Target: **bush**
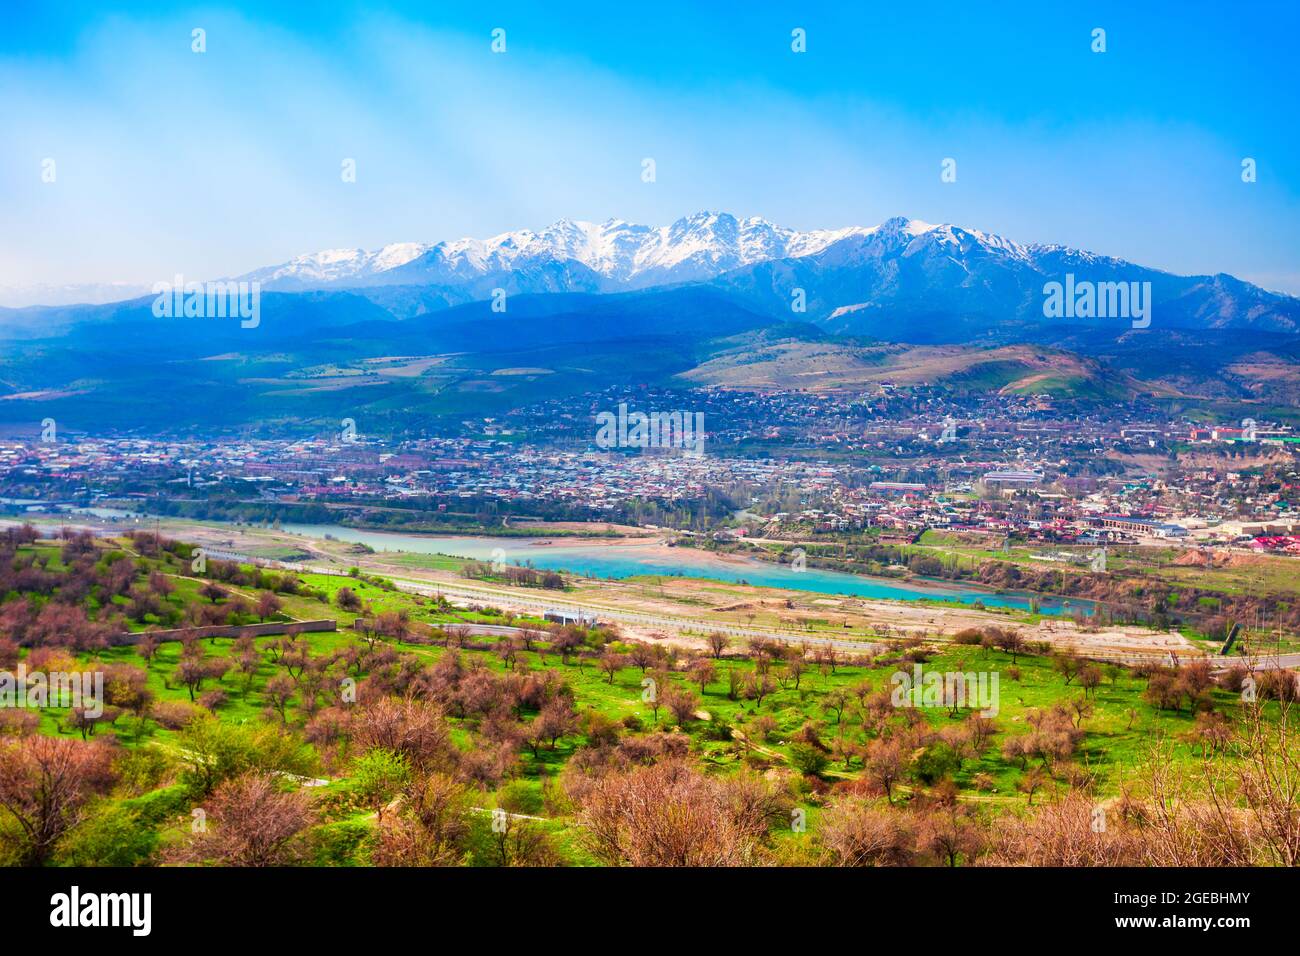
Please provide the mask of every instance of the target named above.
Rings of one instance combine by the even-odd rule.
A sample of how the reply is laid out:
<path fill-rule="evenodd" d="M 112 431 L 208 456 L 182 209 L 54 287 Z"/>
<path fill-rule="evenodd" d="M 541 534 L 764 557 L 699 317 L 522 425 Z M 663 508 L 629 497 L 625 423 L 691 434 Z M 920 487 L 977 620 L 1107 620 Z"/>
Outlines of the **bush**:
<path fill-rule="evenodd" d="M 226 703 L 228 699 L 228 694 L 223 690 L 218 688 L 214 688 L 202 693 L 197 701 L 200 707 L 213 712 Z"/>
<path fill-rule="evenodd" d="M 103 801 L 93 809 L 87 819 L 70 831 L 60 843 L 55 855 L 56 862 L 63 865 L 81 867 L 106 866 L 122 867 L 143 865 L 151 862 L 158 843 L 158 831 L 125 804 Z"/>
<path fill-rule="evenodd" d="M 319 762 L 316 752 L 291 734 L 282 734 L 272 725 L 261 726 L 226 724 L 211 715 L 205 714 L 189 723 L 182 735 L 181 746 L 191 751 L 194 759 L 187 765 L 183 774 L 184 781 L 196 797 L 206 796 L 223 782 L 250 772 L 266 773 L 273 772 L 306 775 L 314 772 Z"/>
<path fill-rule="evenodd" d="M 181 816 L 188 816 L 192 807 L 186 788 L 180 785 L 173 785 L 146 793 L 141 796 L 121 801 L 121 806 L 135 815 L 144 823 L 156 827 L 173 818 Z"/>
<path fill-rule="evenodd" d="M 7 813 L 0 815 L 0 867 L 18 867 L 24 863 L 21 851 L 24 839 L 21 827 L 15 818 Z"/>
<path fill-rule="evenodd" d="M 790 752 L 791 762 L 793 766 L 806 776 L 819 776 L 827 767 L 829 760 L 828 755 L 819 749 L 811 745 L 803 743 L 796 743 L 791 745 Z"/>
<path fill-rule="evenodd" d="M 1242 691 L 1246 679 L 1250 672 L 1245 666 L 1239 664 L 1233 666 L 1218 679 L 1221 687 L 1235 694 Z"/>
<path fill-rule="evenodd" d="M 174 759 L 160 747 L 150 746 L 122 750 L 115 760 L 115 769 L 121 782 L 131 793 L 142 794 L 159 787 L 170 774 L 175 764 Z"/>
<path fill-rule="evenodd" d="M 312 866 L 354 866 L 365 865 L 362 850 L 374 831 L 369 823 L 355 820 L 342 820 L 315 827 L 308 835 L 309 850 Z"/>
<path fill-rule="evenodd" d="M 766 743 L 772 743 L 776 738 L 779 727 L 774 717 L 764 714 L 754 718 L 749 725 L 749 735 Z"/>
<path fill-rule="evenodd" d="M 156 703 L 151 713 L 151 717 L 164 728 L 171 730 L 180 730 L 187 726 L 198 716 L 205 711 L 185 701 L 162 701 Z"/>
<path fill-rule="evenodd" d="M 936 743 L 925 748 L 913 763 L 913 771 L 918 779 L 928 785 L 955 772 L 959 767 L 960 762 L 951 747 L 943 743 Z"/>
<path fill-rule="evenodd" d="M 36 732 L 40 724 L 40 715 L 37 711 L 29 709 L 7 708 L 0 708 L 0 737 L 9 736 L 21 737 Z"/>
<path fill-rule="evenodd" d="M 708 723 L 704 729 L 704 738 L 717 741 L 726 741 L 732 739 L 732 733 L 733 729 L 731 724 L 719 718 L 716 718 Z"/>

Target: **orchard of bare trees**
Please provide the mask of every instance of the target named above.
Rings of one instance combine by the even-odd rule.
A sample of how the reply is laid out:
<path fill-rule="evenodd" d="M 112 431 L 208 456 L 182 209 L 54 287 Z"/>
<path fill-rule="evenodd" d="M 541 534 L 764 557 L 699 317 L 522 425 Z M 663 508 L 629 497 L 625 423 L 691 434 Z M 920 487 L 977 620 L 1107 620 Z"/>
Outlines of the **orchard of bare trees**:
<path fill-rule="evenodd" d="M 194 574 L 186 546 L 147 535 L 106 543 L 73 533 L 40 548 L 30 532 L 12 528 L 1 539 L 0 672 L 96 675 L 104 680 L 101 707 L 0 707 L 0 860 L 8 864 L 498 866 L 686 866 L 1293 865 L 1300 854 L 1293 675 L 1193 664 L 1123 668 L 1024 643 L 1002 628 L 961 632 L 951 639 L 882 636 L 873 650 L 757 639 L 740 645 L 716 634 L 691 642 L 628 640 L 613 627 L 556 625 L 491 609 L 412 599 L 371 576 L 324 581 L 216 562 Z M 916 668 L 1000 675 L 1001 705 L 986 711 L 961 698 L 932 706 L 896 692 L 896 676 Z M 206 622 L 211 608 L 238 622 L 232 637 L 186 635 L 162 644 L 150 631 L 168 620 Z M 347 626 L 338 632 L 306 633 L 287 612 L 304 603 L 337 613 Z M 145 629 L 133 645 L 111 646 L 108 639 L 141 611 Z"/>

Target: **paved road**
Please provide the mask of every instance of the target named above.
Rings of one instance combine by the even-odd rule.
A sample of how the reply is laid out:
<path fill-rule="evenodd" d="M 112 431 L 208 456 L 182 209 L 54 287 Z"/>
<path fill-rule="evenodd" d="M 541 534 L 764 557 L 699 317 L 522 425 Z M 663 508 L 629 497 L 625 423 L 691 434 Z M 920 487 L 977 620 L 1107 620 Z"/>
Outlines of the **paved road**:
<path fill-rule="evenodd" d="M 1217 669 L 1224 669 L 1241 664 L 1245 665 L 1251 670 L 1286 669 L 1300 667 L 1300 653 L 1288 653 L 1286 654 L 1237 656 L 1215 657 L 1211 659 L 1213 666 Z"/>

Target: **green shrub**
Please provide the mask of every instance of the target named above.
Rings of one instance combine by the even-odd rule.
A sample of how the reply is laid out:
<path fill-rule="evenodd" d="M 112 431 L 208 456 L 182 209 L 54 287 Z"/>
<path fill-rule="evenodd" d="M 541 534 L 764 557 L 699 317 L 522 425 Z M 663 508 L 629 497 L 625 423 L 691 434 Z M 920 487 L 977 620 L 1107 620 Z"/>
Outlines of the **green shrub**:
<path fill-rule="evenodd" d="M 175 759 L 160 747 L 151 746 L 132 749 L 126 749 L 116 758 L 115 767 L 120 782 L 134 794 L 141 794 L 155 789 L 166 779 L 175 765 Z"/>
<path fill-rule="evenodd" d="M 367 865 L 363 848 L 373 833 L 373 827 L 366 821 L 353 819 L 337 821 L 316 827 L 308 833 L 312 864 L 318 866 L 348 866 Z"/>
<path fill-rule="evenodd" d="M 80 867 L 105 866 L 124 867 L 144 865 L 151 862 L 158 843 L 158 830 L 122 802 L 103 801 L 93 808 L 88 818 L 68 832 L 60 843 L 55 855 L 55 862 L 61 865 Z"/>
<path fill-rule="evenodd" d="M 792 765 L 806 776 L 819 776 L 826 768 L 829 761 L 827 754 L 813 746 L 803 743 L 795 743 L 790 746 L 790 756 Z"/>
<path fill-rule="evenodd" d="M 918 780 L 928 785 L 955 772 L 959 766 L 959 761 L 954 751 L 947 744 L 937 743 L 925 748 L 913 763 L 913 771 Z"/>
<path fill-rule="evenodd" d="M 157 827 L 172 817 L 187 816 L 192 808 L 192 802 L 186 787 L 180 783 L 172 786 L 152 791 L 140 796 L 121 801 L 121 805 L 129 811 L 134 813 L 143 821 Z"/>
<path fill-rule="evenodd" d="M 181 735 L 181 742 L 194 756 L 183 776 L 191 794 L 197 797 L 205 796 L 226 780 L 250 771 L 268 772 L 275 771 L 308 776 L 315 771 L 319 761 L 314 749 L 288 734 L 282 734 L 276 727 L 224 723 L 214 716 L 204 714 L 195 718 L 185 728 Z"/>

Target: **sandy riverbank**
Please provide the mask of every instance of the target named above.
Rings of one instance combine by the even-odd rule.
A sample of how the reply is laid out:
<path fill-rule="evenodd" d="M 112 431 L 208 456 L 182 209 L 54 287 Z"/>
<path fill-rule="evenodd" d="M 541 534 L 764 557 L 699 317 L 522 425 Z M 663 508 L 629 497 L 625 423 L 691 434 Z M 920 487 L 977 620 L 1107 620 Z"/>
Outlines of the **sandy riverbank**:
<path fill-rule="evenodd" d="M 666 622 L 652 626 L 622 625 L 629 637 L 700 644 L 711 626 L 752 627 L 781 630 L 795 640 L 801 635 L 868 641 L 877 636 L 950 638 L 963 629 L 996 626 L 1017 630 L 1027 641 L 1043 641 L 1096 654 L 1199 655 L 1200 649 L 1176 632 L 1163 633 L 1133 626 L 1085 627 L 1066 617 L 1029 622 L 1024 616 L 974 608 L 855 597 L 686 577 L 664 576 L 638 580 L 572 579 L 572 589 L 561 594 L 530 589 L 473 583 L 477 590 L 530 605 L 563 604 L 652 616 Z M 271 530 L 163 519 L 161 533 L 215 549 L 256 555 L 296 550 L 310 555 L 310 561 L 342 568 L 353 566 L 453 589 L 471 584 L 455 573 L 416 567 L 400 562 L 398 553 L 355 554 L 346 542 L 313 538 Z M 663 538 L 651 540 L 599 539 L 601 546 L 663 556 L 684 567 L 703 566 L 722 557 L 667 545 Z"/>

